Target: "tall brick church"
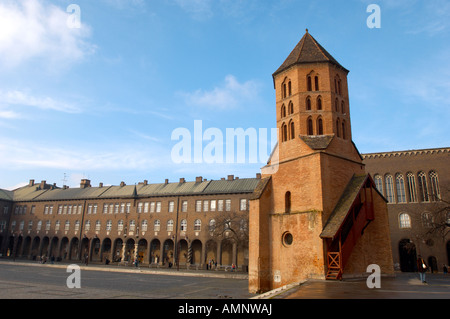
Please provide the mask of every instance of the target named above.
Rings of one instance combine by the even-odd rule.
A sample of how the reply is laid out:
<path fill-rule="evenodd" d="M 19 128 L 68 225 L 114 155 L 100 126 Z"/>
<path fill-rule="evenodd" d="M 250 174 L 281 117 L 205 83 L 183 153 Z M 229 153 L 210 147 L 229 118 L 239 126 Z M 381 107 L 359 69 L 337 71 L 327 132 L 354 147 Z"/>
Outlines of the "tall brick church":
<path fill-rule="evenodd" d="M 262 178 L 250 202 L 249 285 L 250 292 L 262 292 L 311 277 L 339 279 L 346 275 L 366 273 L 367 265 L 378 264 L 381 268 L 382 273 L 394 273 L 388 221 L 387 203 L 377 190 L 371 176 L 366 173 L 362 158 L 352 140 L 350 112 L 347 77 L 349 72 L 322 47 L 306 30 L 306 33 L 284 62 L 273 75 L 276 98 L 276 120 L 279 133 L 278 142 L 266 166 L 262 168 Z"/>

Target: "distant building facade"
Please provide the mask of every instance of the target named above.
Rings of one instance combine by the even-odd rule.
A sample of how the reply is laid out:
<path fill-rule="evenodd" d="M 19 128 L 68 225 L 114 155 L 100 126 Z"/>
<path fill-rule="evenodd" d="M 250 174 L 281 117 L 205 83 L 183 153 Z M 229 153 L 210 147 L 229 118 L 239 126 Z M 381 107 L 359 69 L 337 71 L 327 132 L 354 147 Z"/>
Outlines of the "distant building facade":
<path fill-rule="evenodd" d="M 429 149 L 363 154 L 364 162 L 366 169 L 372 176 L 378 189 L 388 201 L 389 221 L 392 247 L 395 269 L 405 271 L 416 271 L 416 257 L 420 254 L 429 265 L 432 271 L 442 271 L 444 264 L 450 265 L 450 184 L 449 176 L 450 160 L 450 148 Z"/>
<path fill-rule="evenodd" d="M 104 262 L 108 259 L 112 262 L 132 262 L 137 259 L 142 264 L 167 267 L 174 265 L 204 267 L 212 260 L 220 265 L 244 267 L 248 264 L 248 200 L 259 181 L 259 177 L 243 179 L 229 175 L 227 179 L 206 181 L 201 177 L 197 177 L 196 181 L 188 182 L 183 179 L 176 183 L 149 184 L 145 181 L 136 185 L 104 186 L 92 187 L 89 180 L 82 180 L 79 188 L 59 188 L 44 181 L 38 184 L 31 179 L 29 185 L 13 191 L 4 191 L 0 203 L 3 213 L 1 221 L 0 244 L 2 255 L 17 258 L 35 259 L 45 257 L 57 260 L 86 260 L 96 262 Z"/>

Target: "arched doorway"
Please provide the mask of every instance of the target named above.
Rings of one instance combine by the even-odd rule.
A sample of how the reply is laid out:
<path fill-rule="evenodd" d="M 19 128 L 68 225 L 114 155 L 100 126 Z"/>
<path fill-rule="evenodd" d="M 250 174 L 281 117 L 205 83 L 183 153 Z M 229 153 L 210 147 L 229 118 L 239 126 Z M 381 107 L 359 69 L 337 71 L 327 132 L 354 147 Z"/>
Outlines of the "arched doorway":
<path fill-rule="evenodd" d="M 163 252 L 162 256 L 163 260 L 162 259 L 163 264 L 164 264 L 168 263 L 173 264 L 174 260 L 173 258 L 174 256 L 174 242 L 170 239 L 168 239 L 164 242 L 163 247 Z"/>
<path fill-rule="evenodd" d="M 101 260 L 101 250 L 100 252 L 101 244 L 100 239 L 97 237 L 96 237 L 92 239 L 91 248 L 91 256 L 90 260 L 96 262 L 100 262 Z"/>
<path fill-rule="evenodd" d="M 27 236 L 24 241 L 22 253 L 22 256 L 27 257 L 29 257 L 30 253 L 31 243 L 32 243 L 31 238 L 30 236 Z"/>
<path fill-rule="evenodd" d="M 201 265 L 202 244 L 201 241 L 196 239 L 191 244 L 191 249 L 192 253 L 191 254 L 191 258 L 190 263 L 192 264 Z"/>
<path fill-rule="evenodd" d="M 119 262 L 122 260 L 123 256 L 122 257 L 123 249 L 123 240 L 120 238 L 119 238 L 115 240 L 113 250 L 113 262 Z"/>
<path fill-rule="evenodd" d="M 137 257 L 139 261 L 139 263 L 143 263 L 147 261 L 147 240 L 143 239 L 140 239 L 138 243 L 138 248 Z"/>
<path fill-rule="evenodd" d="M 69 248 L 69 252 L 68 256 L 69 260 L 76 260 L 80 257 L 78 257 L 79 247 L 79 239 L 75 237 L 71 240 Z"/>
<path fill-rule="evenodd" d="M 438 272 L 438 267 L 437 260 L 435 256 L 429 256 L 427 261 L 430 269 L 431 273 Z"/>
<path fill-rule="evenodd" d="M 107 238 L 106 237 L 103 241 L 101 250 L 101 254 L 100 258 L 102 262 L 103 261 L 107 259 L 111 261 L 112 260 L 111 249 L 112 248 L 111 239 Z"/>
<path fill-rule="evenodd" d="M 161 257 L 161 245 L 159 240 L 157 239 L 153 239 L 150 244 L 150 258 L 149 262 L 152 264 L 159 264 L 162 262 Z"/>
<path fill-rule="evenodd" d="M 412 272 L 416 271 L 417 267 L 416 263 L 417 261 L 416 247 L 415 244 L 410 241 L 410 239 L 404 239 L 399 242 L 399 245 L 400 268 L 402 272 Z"/>
<path fill-rule="evenodd" d="M 80 249 L 81 255 L 81 260 L 84 262 L 86 257 L 90 258 L 89 253 L 89 245 L 90 241 L 89 238 L 85 237 L 81 240 L 81 245 Z"/>
<path fill-rule="evenodd" d="M 233 259 L 233 243 L 231 240 L 227 239 L 226 239 L 222 241 L 221 246 L 221 257 L 220 261 L 221 265 L 230 265 L 235 262 Z"/>
<path fill-rule="evenodd" d="M 58 251 L 58 244 L 59 240 L 58 237 L 53 237 L 50 245 L 49 252 L 49 256 L 50 258 L 53 257 L 56 259 Z"/>
<path fill-rule="evenodd" d="M 204 263 L 208 263 L 212 260 L 217 261 L 217 245 L 216 241 L 212 240 L 208 240 L 206 243 L 205 249 L 206 251 Z"/>
<path fill-rule="evenodd" d="M 35 260 L 38 255 L 39 257 L 39 255 L 40 237 L 36 236 L 33 240 L 31 248 L 31 255 L 33 260 Z"/>
<path fill-rule="evenodd" d="M 127 261 L 132 261 L 134 260 L 135 252 L 135 243 L 134 239 L 131 239 L 131 238 L 127 240 L 125 250 L 125 255 L 124 260 Z"/>
<path fill-rule="evenodd" d="M 185 240 L 183 239 L 179 241 L 178 248 L 178 261 L 179 265 L 186 265 L 188 261 L 188 242 Z"/>
<path fill-rule="evenodd" d="M 60 259 L 65 260 L 68 258 L 69 248 L 69 240 L 67 237 L 63 237 L 61 240 L 59 255 Z"/>
<path fill-rule="evenodd" d="M 40 256 L 44 256 L 49 257 L 49 244 L 50 242 L 49 237 L 45 236 L 42 240 L 40 251 Z"/>

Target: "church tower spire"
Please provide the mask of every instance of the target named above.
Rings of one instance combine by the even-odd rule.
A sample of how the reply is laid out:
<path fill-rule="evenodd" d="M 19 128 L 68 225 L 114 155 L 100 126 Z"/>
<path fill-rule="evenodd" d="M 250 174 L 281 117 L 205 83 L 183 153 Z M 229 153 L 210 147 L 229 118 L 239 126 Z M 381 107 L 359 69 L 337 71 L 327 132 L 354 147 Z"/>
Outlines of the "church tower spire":
<path fill-rule="evenodd" d="M 347 146 L 342 148 L 343 153 L 351 151 L 352 138 L 347 77 L 349 71 L 345 68 L 329 53 L 320 45 L 307 30 L 305 34 L 286 59 L 273 75 L 273 80 L 276 92 L 277 124 L 279 131 L 279 149 L 280 161 L 301 155 L 299 143 L 313 144 L 325 148 L 332 139 L 338 139 L 339 143 Z"/>

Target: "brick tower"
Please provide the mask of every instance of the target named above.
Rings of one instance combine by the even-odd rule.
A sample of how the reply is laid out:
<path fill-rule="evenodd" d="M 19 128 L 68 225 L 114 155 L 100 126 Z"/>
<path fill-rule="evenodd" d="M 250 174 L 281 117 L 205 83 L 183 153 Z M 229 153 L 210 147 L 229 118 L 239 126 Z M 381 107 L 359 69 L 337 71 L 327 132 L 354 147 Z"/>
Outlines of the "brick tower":
<path fill-rule="evenodd" d="M 250 203 L 250 240 L 249 291 L 254 292 L 265 291 L 308 278 L 340 279 L 344 275 L 363 274 L 369 264 L 378 263 L 385 273 L 393 273 L 386 201 L 376 190 L 371 177 L 366 174 L 360 155 L 352 140 L 347 76 L 349 72 L 334 59 L 306 30 L 306 33 L 284 62 L 273 75 L 276 98 L 276 120 L 279 131 L 278 142 L 266 166 L 262 168 L 262 179 Z"/>

